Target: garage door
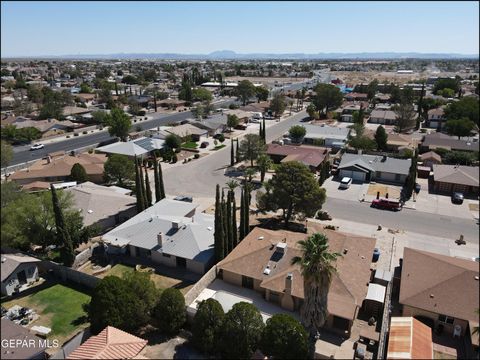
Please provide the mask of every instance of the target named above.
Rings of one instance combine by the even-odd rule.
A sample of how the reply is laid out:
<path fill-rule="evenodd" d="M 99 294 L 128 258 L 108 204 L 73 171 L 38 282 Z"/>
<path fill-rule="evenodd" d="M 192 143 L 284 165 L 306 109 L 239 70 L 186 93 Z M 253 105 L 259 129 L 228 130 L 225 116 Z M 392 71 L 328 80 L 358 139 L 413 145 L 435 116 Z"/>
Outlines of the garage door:
<path fill-rule="evenodd" d="M 364 182 L 366 177 L 366 174 L 362 172 L 360 172 L 354 171 L 353 174 L 352 179 L 355 181 L 359 181 Z"/>
<path fill-rule="evenodd" d="M 344 169 L 340 170 L 340 178 L 347 177 L 353 178 L 352 175 L 352 171 L 350 170 L 342 170 Z"/>

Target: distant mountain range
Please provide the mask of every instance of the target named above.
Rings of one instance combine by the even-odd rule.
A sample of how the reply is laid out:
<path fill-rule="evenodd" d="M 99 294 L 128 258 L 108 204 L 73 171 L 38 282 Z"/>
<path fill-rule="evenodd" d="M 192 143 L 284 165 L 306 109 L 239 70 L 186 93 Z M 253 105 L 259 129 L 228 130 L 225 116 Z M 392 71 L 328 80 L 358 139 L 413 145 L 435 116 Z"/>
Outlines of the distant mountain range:
<path fill-rule="evenodd" d="M 132 53 L 73 55 L 51 56 L 31 56 L 27 58 L 60 59 L 154 59 L 177 60 L 277 60 L 308 60 L 323 59 L 327 60 L 338 59 L 404 59 L 408 58 L 423 59 L 475 59 L 480 56 L 476 54 L 438 53 L 398 52 L 374 52 L 352 53 L 319 53 L 315 54 L 295 53 L 274 54 L 268 53 L 247 53 L 243 54 L 228 50 L 223 50 L 205 54 L 189 54 L 167 53 Z M 14 57 L 18 59 L 23 57 Z"/>

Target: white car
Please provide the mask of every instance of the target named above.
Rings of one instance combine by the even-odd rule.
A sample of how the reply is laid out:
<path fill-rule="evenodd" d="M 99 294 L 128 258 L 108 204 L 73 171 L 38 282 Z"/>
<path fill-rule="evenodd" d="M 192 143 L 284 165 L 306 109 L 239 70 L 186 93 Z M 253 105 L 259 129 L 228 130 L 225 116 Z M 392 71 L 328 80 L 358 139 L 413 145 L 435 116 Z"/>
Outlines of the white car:
<path fill-rule="evenodd" d="M 348 189 L 350 185 L 352 182 L 352 178 L 347 177 L 343 177 L 340 183 L 339 188 L 344 189 Z"/>
<path fill-rule="evenodd" d="M 44 147 L 44 145 L 42 144 L 33 144 L 35 145 L 31 146 L 30 150 L 33 150 L 31 151 L 36 150 L 43 149 Z"/>

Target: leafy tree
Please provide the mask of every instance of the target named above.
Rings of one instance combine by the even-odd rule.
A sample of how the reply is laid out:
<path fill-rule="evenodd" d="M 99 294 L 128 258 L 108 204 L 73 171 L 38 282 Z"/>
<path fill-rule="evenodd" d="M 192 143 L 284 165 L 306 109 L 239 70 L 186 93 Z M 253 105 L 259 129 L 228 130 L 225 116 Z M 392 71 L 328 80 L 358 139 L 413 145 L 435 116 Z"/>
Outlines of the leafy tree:
<path fill-rule="evenodd" d="M 411 129 L 415 127 L 415 123 L 416 113 L 412 104 L 407 102 L 403 102 L 396 106 L 394 111 L 396 115 L 396 126 L 395 128 L 397 132 L 401 133 L 406 130 Z"/>
<path fill-rule="evenodd" d="M 314 103 L 316 107 L 320 112 L 324 110 L 325 115 L 330 110 L 338 107 L 342 105 L 343 100 L 343 96 L 339 88 L 333 85 L 329 84 L 318 84 L 315 88 L 316 95 L 313 99 L 313 103 Z"/>
<path fill-rule="evenodd" d="M 478 152 L 456 151 L 447 151 L 442 157 L 444 161 L 444 163 L 449 164 L 458 165 L 456 164 L 471 166 L 474 162 L 478 161 L 479 157 Z"/>
<path fill-rule="evenodd" d="M 118 108 L 111 109 L 110 115 L 107 119 L 106 124 L 109 126 L 108 131 L 111 136 L 115 136 L 121 139 L 121 141 L 126 141 L 131 127 L 131 121 L 127 114 L 122 110 Z"/>
<path fill-rule="evenodd" d="M 209 354 L 214 354 L 220 341 L 219 336 L 221 326 L 225 316 L 223 309 L 219 302 L 212 298 L 210 298 L 199 303 L 193 320 L 192 331 L 194 345 L 203 352 Z"/>
<path fill-rule="evenodd" d="M 442 96 L 446 98 L 453 98 L 455 95 L 455 91 L 453 89 L 447 88 L 442 89 L 444 90 L 439 90 L 437 91 L 437 95 Z"/>
<path fill-rule="evenodd" d="M 63 119 L 63 107 L 69 105 L 73 105 L 73 97 L 69 91 L 55 92 L 49 88 L 45 87 L 42 89 L 43 95 L 43 104 L 40 111 L 39 115 L 39 119 L 49 119 L 47 118 Z"/>
<path fill-rule="evenodd" d="M 356 136 L 352 138 L 349 142 L 349 145 L 354 148 L 358 150 L 373 150 L 375 149 L 377 145 L 375 141 L 366 136 L 362 135 L 360 136 Z"/>
<path fill-rule="evenodd" d="M 243 160 L 250 160 L 252 168 L 253 166 L 253 161 L 257 159 L 259 155 L 265 151 L 265 145 L 259 135 L 255 134 L 247 134 L 241 142 L 240 144 L 239 151 Z"/>
<path fill-rule="evenodd" d="M 385 130 L 383 126 L 380 125 L 377 129 L 374 136 L 376 144 L 377 144 L 377 148 L 381 150 L 386 150 L 387 146 L 388 135 Z"/>
<path fill-rule="evenodd" d="M 327 235 L 316 233 L 306 239 L 298 242 L 302 255 L 292 258 L 292 264 L 300 266 L 301 271 L 304 283 L 304 301 L 300 313 L 302 323 L 309 331 L 311 335 L 315 335 L 325 323 L 328 317 L 328 294 L 333 275 L 336 271 L 334 263 L 339 255 L 341 254 L 330 252 Z"/>
<path fill-rule="evenodd" d="M 289 130 L 289 135 L 293 142 L 297 143 L 301 143 L 303 139 L 306 134 L 306 130 L 304 126 L 298 125 L 293 125 Z"/>
<path fill-rule="evenodd" d="M 261 177 L 260 181 L 263 183 L 265 177 L 265 173 L 270 169 L 273 163 L 273 162 L 270 157 L 266 154 L 262 154 L 258 156 L 256 163 L 260 171 L 260 177 Z"/>
<path fill-rule="evenodd" d="M 75 256 L 74 249 L 70 235 L 68 227 L 66 226 L 65 219 L 55 187 L 54 187 L 52 183 L 51 187 L 52 201 L 56 227 L 56 232 L 58 240 L 61 245 L 61 253 L 63 264 L 68 267 L 72 266 L 75 260 Z"/>
<path fill-rule="evenodd" d="M 378 81 L 376 80 L 372 80 L 367 86 L 366 92 L 369 100 L 372 100 L 375 96 L 378 90 Z"/>
<path fill-rule="evenodd" d="M 329 176 L 330 168 L 330 164 L 328 161 L 324 161 L 321 166 L 320 171 L 319 181 L 319 185 L 322 186 L 324 182 Z"/>
<path fill-rule="evenodd" d="M 307 107 L 306 111 L 310 118 L 312 119 L 316 118 L 317 113 L 317 109 L 315 105 L 316 104 L 310 103 Z"/>
<path fill-rule="evenodd" d="M 13 150 L 11 145 L 7 142 L 1 139 L 0 144 L 1 166 L 3 168 L 8 166 L 13 157 Z"/>
<path fill-rule="evenodd" d="M 453 79 L 448 78 L 444 79 L 439 79 L 435 82 L 433 90 L 433 93 L 436 94 L 440 91 L 446 89 L 446 88 L 451 89 L 452 89 L 454 93 L 458 92 L 458 91 L 460 87 L 460 83 L 458 79 Z"/>
<path fill-rule="evenodd" d="M 278 117 L 282 115 L 286 108 L 286 102 L 285 97 L 283 94 L 276 92 L 273 96 L 272 100 L 270 102 L 270 110 L 274 113 L 275 117 Z"/>
<path fill-rule="evenodd" d="M 233 305 L 232 309 L 226 314 L 220 330 L 222 341 L 219 345 L 221 354 L 223 358 L 243 359 L 250 359 L 253 353 L 257 348 L 260 341 L 262 332 L 264 328 L 264 324 L 260 313 L 254 305 L 244 302 L 240 302 Z"/>
<path fill-rule="evenodd" d="M 78 183 L 82 183 L 88 181 L 88 176 L 84 167 L 79 163 L 75 163 L 72 167 L 70 175 L 70 179 L 77 182 Z"/>
<path fill-rule="evenodd" d="M 125 155 L 115 154 L 110 155 L 104 165 L 104 178 L 105 182 L 109 183 L 114 182 L 120 186 L 123 186 L 127 183 L 134 180 L 135 166 L 132 160 L 127 156 Z"/>
<path fill-rule="evenodd" d="M 472 131 L 475 127 L 475 123 L 469 119 L 467 118 L 461 118 L 463 119 L 453 120 L 447 120 L 445 124 L 445 128 L 448 133 L 448 134 L 460 137 L 469 136 Z"/>
<path fill-rule="evenodd" d="M 36 128 L 32 127 L 28 127 L 17 129 L 15 125 L 5 125 L 1 130 L 1 135 L 3 139 L 10 141 L 14 144 L 20 142 L 30 142 L 33 140 L 40 139 L 42 135 L 41 131 Z"/>
<path fill-rule="evenodd" d="M 479 123 L 479 104 L 478 100 L 472 97 L 464 97 L 457 101 L 452 103 L 445 107 L 445 117 L 449 120 L 453 120 L 467 118 L 474 122 L 478 127 Z"/>
<path fill-rule="evenodd" d="M 127 75 L 123 77 L 122 82 L 126 84 L 132 85 L 134 84 L 138 84 L 139 82 L 137 78 L 135 76 L 131 75 Z"/>
<path fill-rule="evenodd" d="M 158 322 L 159 329 L 167 334 L 172 335 L 177 334 L 184 324 L 186 320 L 185 300 L 183 294 L 178 289 L 172 288 L 167 288 L 162 293 L 158 302 L 154 308 L 154 314 L 155 318 Z"/>
<path fill-rule="evenodd" d="M 271 356 L 275 359 L 307 359 L 308 357 L 309 343 L 308 334 L 300 322 L 288 314 L 275 314 L 266 321 L 266 325 L 263 331 L 262 338 L 260 344 L 260 348 L 264 354 Z"/>
<path fill-rule="evenodd" d="M 268 101 L 269 91 L 266 87 L 262 86 L 259 86 L 258 88 L 257 86 L 255 90 L 257 99 L 258 102 L 263 101 Z"/>
<path fill-rule="evenodd" d="M 275 211 L 281 209 L 283 213 L 283 218 L 285 223 L 285 227 L 289 228 L 289 223 L 293 216 L 300 213 L 312 216 L 320 209 L 326 198 L 326 190 L 320 187 L 314 176 L 306 166 L 295 161 L 280 164 L 274 176 L 268 183 L 272 190 L 270 193 L 261 194 L 257 194 L 257 200 L 260 197 L 266 197 L 257 203 L 257 205 L 264 204 L 268 204 L 268 208 L 260 210 L 271 210 Z"/>
<path fill-rule="evenodd" d="M 99 124 L 106 125 L 109 118 L 109 114 L 105 111 L 99 110 L 91 113 L 94 122 Z"/>
<path fill-rule="evenodd" d="M 228 114 L 227 117 L 227 127 L 229 127 L 230 131 L 233 127 L 234 128 L 239 125 L 239 120 L 237 116 L 238 115 L 232 114 Z"/>
<path fill-rule="evenodd" d="M 200 101 L 212 101 L 213 99 L 213 97 L 210 91 L 204 88 L 198 88 L 192 90 L 192 94 L 193 100 Z"/>
<path fill-rule="evenodd" d="M 190 82 L 185 79 L 182 82 L 181 86 L 181 90 L 180 90 L 178 95 L 179 99 L 184 100 L 188 102 L 191 102 L 193 99 L 193 94 Z"/>
<path fill-rule="evenodd" d="M 248 80 L 243 80 L 238 83 L 238 85 L 236 89 L 238 95 L 242 101 L 244 106 L 247 102 L 251 97 L 255 96 L 256 92 L 255 85 L 254 87 L 253 83 Z"/>
<path fill-rule="evenodd" d="M 92 92 L 92 88 L 86 83 L 82 83 L 80 86 L 80 93 L 90 93 Z"/>
<path fill-rule="evenodd" d="M 90 321 L 92 333 L 97 334 L 109 325 L 128 332 L 137 330 L 139 326 L 143 325 L 144 316 L 138 317 L 138 310 L 143 308 L 145 304 L 135 292 L 133 288 L 131 287 L 132 283 L 115 276 L 107 276 L 99 281 L 93 292 L 91 300 L 87 307 L 88 316 Z"/>
<path fill-rule="evenodd" d="M 171 149 L 177 149 L 181 147 L 181 143 L 182 141 L 180 137 L 176 135 L 172 134 L 170 134 L 166 136 L 165 141 L 166 146 L 167 146 Z"/>
<path fill-rule="evenodd" d="M 152 314 L 151 314 L 160 294 L 159 290 L 156 289 L 155 284 L 151 279 L 149 273 L 136 271 L 129 272 L 125 272 L 122 277 L 123 280 L 127 285 L 129 289 L 139 300 L 136 308 L 130 310 L 134 311 L 137 323 L 142 325 L 148 323 Z"/>

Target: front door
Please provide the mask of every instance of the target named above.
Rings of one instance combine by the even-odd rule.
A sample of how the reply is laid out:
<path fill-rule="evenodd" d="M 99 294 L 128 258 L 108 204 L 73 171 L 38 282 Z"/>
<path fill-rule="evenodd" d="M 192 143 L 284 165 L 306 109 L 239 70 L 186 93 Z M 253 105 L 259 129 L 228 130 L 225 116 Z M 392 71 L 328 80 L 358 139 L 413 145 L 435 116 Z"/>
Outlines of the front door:
<path fill-rule="evenodd" d="M 23 270 L 18 273 L 17 272 L 17 276 L 19 283 L 20 284 L 22 285 L 27 283 L 27 279 L 26 275 L 25 270 Z"/>

